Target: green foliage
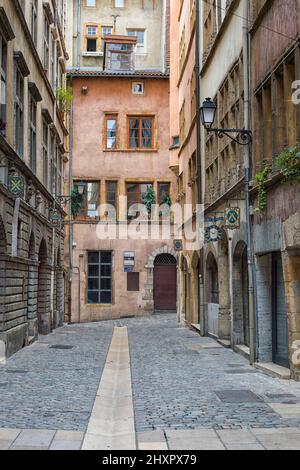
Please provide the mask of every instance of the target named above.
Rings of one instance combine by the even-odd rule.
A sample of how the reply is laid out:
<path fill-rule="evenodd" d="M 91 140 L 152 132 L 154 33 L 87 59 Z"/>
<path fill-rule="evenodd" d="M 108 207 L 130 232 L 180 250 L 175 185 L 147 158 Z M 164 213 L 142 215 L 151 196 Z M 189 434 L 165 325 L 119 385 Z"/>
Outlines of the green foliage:
<path fill-rule="evenodd" d="M 275 158 L 274 163 L 274 171 L 279 170 L 284 177 L 284 182 L 300 182 L 300 148 L 294 147 L 296 148 L 291 148 L 285 149 Z M 268 164 L 263 167 L 261 171 L 256 174 L 255 178 L 258 183 L 258 207 L 256 210 L 257 213 L 261 213 L 266 209 L 267 205 L 267 198 L 266 181 L 272 171 L 272 165 Z"/>
<path fill-rule="evenodd" d="M 68 113 L 70 111 L 71 105 L 73 98 L 73 91 L 71 87 L 62 87 L 56 89 L 56 98 L 58 102 L 60 110 L 63 112 L 67 112 Z"/>
<path fill-rule="evenodd" d="M 149 186 L 148 185 L 147 190 L 143 197 L 143 203 L 146 207 L 148 214 L 151 214 L 152 205 L 155 205 L 156 203 L 156 196 L 155 192 L 151 186 Z"/>
<path fill-rule="evenodd" d="M 77 216 L 84 201 L 84 194 L 80 194 L 79 195 L 77 186 L 75 186 L 72 191 L 71 196 L 71 208 L 72 216 L 75 217 Z"/>
<path fill-rule="evenodd" d="M 169 195 L 169 193 L 168 195 L 165 191 L 163 194 L 162 201 L 162 203 L 169 206 L 170 208 L 171 206 L 171 199 Z"/>
<path fill-rule="evenodd" d="M 276 167 L 281 171 L 286 181 L 300 181 L 300 148 L 289 148 L 280 153 L 275 160 Z"/>
<path fill-rule="evenodd" d="M 258 206 L 256 210 L 257 214 L 262 212 L 266 209 L 267 205 L 267 198 L 266 179 L 267 181 L 269 175 L 272 170 L 272 166 L 269 164 L 265 164 L 262 170 L 256 174 L 255 178 L 258 183 Z"/>

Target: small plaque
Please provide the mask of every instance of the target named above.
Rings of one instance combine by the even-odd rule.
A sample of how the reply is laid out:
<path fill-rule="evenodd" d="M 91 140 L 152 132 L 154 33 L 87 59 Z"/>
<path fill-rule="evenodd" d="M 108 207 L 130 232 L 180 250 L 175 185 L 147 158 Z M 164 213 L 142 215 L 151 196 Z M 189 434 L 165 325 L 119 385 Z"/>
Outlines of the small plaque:
<path fill-rule="evenodd" d="M 225 224 L 226 228 L 231 229 L 236 229 L 240 228 L 240 208 L 236 207 L 237 208 L 226 208 L 225 211 Z"/>

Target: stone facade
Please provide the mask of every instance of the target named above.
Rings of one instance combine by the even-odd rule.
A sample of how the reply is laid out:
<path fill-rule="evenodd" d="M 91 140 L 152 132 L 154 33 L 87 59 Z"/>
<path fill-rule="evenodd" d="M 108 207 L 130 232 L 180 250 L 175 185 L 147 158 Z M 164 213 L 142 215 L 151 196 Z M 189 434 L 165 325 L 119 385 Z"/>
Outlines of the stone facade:
<path fill-rule="evenodd" d="M 67 133 L 62 114 L 57 110 L 55 92 L 56 88 L 62 86 L 64 63 L 67 57 L 63 38 L 64 30 L 64 2 L 33 2 L 24 2 L 3 0 L 0 4 L 1 66 L 2 79 L 1 86 L 0 179 L 0 338 L 4 355 L 9 356 L 36 339 L 39 334 L 47 334 L 64 322 L 64 293 L 63 266 L 64 232 L 62 225 L 54 227 L 49 218 L 55 209 L 64 218 L 64 211 L 55 201 L 56 195 L 61 195 L 65 160 L 64 141 Z M 20 192 L 15 192 L 14 183 L 23 186 Z M 47 46 L 43 40 L 44 33 L 49 34 Z"/>
<path fill-rule="evenodd" d="M 70 124 L 73 137 L 70 147 L 73 155 L 72 164 L 68 168 L 75 186 L 81 181 L 88 186 L 94 184 L 94 213 L 89 212 L 89 206 L 84 202 L 80 212 L 72 223 L 73 264 L 71 317 L 74 322 L 94 321 L 133 315 L 147 315 L 154 312 L 153 266 L 150 258 L 155 251 L 172 254 L 173 246 L 173 224 L 170 236 L 164 237 L 161 223 L 155 221 L 159 236 L 147 239 L 121 238 L 118 233 L 128 223 L 128 206 L 121 203 L 128 195 L 128 186 L 151 185 L 159 203 L 161 185 L 167 185 L 171 201 L 175 203 L 175 178 L 168 165 L 169 91 L 168 48 L 167 32 L 168 2 L 126 2 L 124 8 L 114 8 L 113 2 L 97 2 L 92 9 L 81 2 L 80 30 L 83 34 L 87 26 L 94 24 L 98 34 L 103 26 L 114 26 L 112 15 L 118 14 L 115 29 L 103 42 L 103 50 L 95 37 L 90 36 L 94 45 L 102 50 L 88 56 L 84 37 L 79 43 L 73 36 L 70 50 L 77 51 L 70 59 L 68 72 L 74 95 L 72 120 Z M 133 147 L 130 138 L 130 121 L 133 117 L 151 122 L 151 145 Z M 90 253 L 109 253 L 111 267 L 101 269 L 110 273 L 108 281 L 101 281 L 97 268 L 89 267 Z M 123 43 L 123 50 L 135 48 L 127 62 L 103 61 L 104 43 L 107 50 L 112 43 L 116 48 Z M 133 275 L 124 268 L 124 255 L 129 252 L 134 255 Z M 116 227 L 117 237 L 98 237 L 99 232 L 106 227 L 108 233 Z M 113 222 L 110 217 L 106 205 L 112 200 L 116 211 Z M 77 17 L 78 3 L 73 2 L 68 18 Z M 108 121 L 113 123 L 113 146 L 108 135 Z M 129 31 L 139 31 L 143 35 L 136 38 L 128 35 Z M 106 300 L 100 291 L 103 284 L 108 286 Z M 70 25 L 70 31 L 76 31 L 74 20 Z M 97 296 L 98 281 L 100 300 L 91 297 Z M 85 201 L 89 198 L 87 189 L 84 194 Z M 142 226 L 147 228 L 147 223 L 144 219 Z M 135 93 L 135 85 L 141 88 Z M 77 62 L 79 44 L 79 66 Z M 142 36 L 144 43 L 144 51 L 142 47 Z"/>
<path fill-rule="evenodd" d="M 275 0 L 269 9 L 266 1 L 251 5 L 253 32 L 251 38 L 252 82 L 253 86 L 252 97 L 254 143 L 253 156 L 253 176 L 270 163 L 270 171 L 266 178 L 267 204 L 254 218 L 254 241 L 257 285 L 257 355 L 260 362 L 276 362 L 291 369 L 292 377 L 299 380 L 299 367 L 293 356 L 300 338 L 300 294 L 299 290 L 300 276 L 299 266 L 300 254 L 300 242 L 299 238 L 300 220 L 299 184 L 292 181 L 284 183 L 282 175 L 276 166 L 275 159 L 286 148 L 298 148 L 300 139 L 299 105 L 292 102 L 293 82 L 298 79 L 300 74 L 299 63 L 300 52 L 299 45 L 299 0 L 290 0 L 284 3 Z M 257 183 L 253 185 L 254 208 L 259 206 Z M 276 34 L 276 26 L 280 20 L 281 35 Z M 268 25 L 268 31 L 263 33 L 264 25 Z M 278 297 L 280 292 L 282 301 Z"/>

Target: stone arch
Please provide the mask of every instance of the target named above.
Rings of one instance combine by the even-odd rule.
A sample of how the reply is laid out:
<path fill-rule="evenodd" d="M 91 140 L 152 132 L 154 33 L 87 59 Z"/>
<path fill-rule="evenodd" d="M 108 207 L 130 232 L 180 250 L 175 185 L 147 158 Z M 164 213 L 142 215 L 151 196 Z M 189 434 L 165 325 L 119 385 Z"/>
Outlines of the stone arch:
<path fill-rule="evenodd" d="M 195 324 L 199 323 L 199 305 L 198 301 L 199 297 L 199 255 L 197 251 L 195 251 L 190 255 L 189 271 L 187 279 L 187 322 L 190 324 Z"/>
<path fill-rule="evenodd" d="M 229 281 L 230 277 L 229 268 L 229 254 L 228 239 L 225 230 L 222 230 L 222 236 L 219 242 L 218 247 L 218 256 L 219 300 L 219 317 L 218 334 L 219 338 L 229 340 L 231 336 L 231 328 L 230 309 L 231 309 Z"/>
<path fill-rule="evenodd" d="M 50 302 L 51 274 L 50 268 L 48 264 L 48 254 L 47 245 L 45 239 L 43 238 L 40 244 L 38 258 L 39 263 L 38 272 L 38 291 L 37 306 L 38 328 L 38 332 L 41 334 L 48 334 L 51 330 Z"/>
<path fill-rule="evenodd" d="M 232 300 L 233 322 L 233 345 L 245 345 L 249 347 L 250 340 L 249 333 L 249 302 L 248 291 L 249 287 L 248 276 L 247 253 L 247 246 L 245 242 L 241 240 L 236 245 L 233 255 L 233 289 L 234 295 Z"/>
<path fill-rule="evenodd" d="M 0 215 L 0 255 L 4 255 L 7 254 L 7 241 L 5 227 L 2 219 Z"/>
<path fill-rule="evenodd" d="M 219 277 L 218 266 L 215 255 L 212 251 L 209 251 L 206 258 L 206 274 L 205 278 L 206 298 L 206 315 L 207 319 L 206 323 L 207 327 L 207 333 L 214 336 L 218 336 L 219 309 Z"/>
<path fill-rule="evenodd" d="M 143 297 L 143 300 L 147 302 L 145 307 L 150 313 L 154 313 L 154 267 L 155 259 L 158 255 L 165 254 L 169 254 L 174 257 L 176 261 L 176 266 L 178 263 L 178 255 L 176 251 L 172 248 L 165 245 L 155 250 L 149 255 L 147 263 L 145 267 L 147 275 L 147 280 Z"/>
<path fill-rule="evenodd" d="M 28 258 L 32 260 L 35 260 L 36 258 L 36 245 L 34 232 L 31 232 L 30 239 L 29 237 L 28 254 Z"/>

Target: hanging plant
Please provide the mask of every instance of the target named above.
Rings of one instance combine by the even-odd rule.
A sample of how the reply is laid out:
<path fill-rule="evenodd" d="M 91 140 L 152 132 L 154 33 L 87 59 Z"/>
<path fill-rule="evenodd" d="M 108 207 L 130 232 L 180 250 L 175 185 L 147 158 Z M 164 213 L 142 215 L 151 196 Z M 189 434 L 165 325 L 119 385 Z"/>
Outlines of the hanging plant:
<path fill-rule="evenodd" d="M 56 98 L 58 102 L 59 107 L 62 112 L 67 113 L 70 111 L 73 98 L 73 91 L 71 87 L 61 87 L 56 89 Z"/>
<path fill-rule="evenodd" d="M 171 199 L 168 193 L 164 192 L 162 198 L 162 204 L 166 205 L 170 207 L 171 207 Z"/>
<path fill-rule="evenodd" d="M 292 181 L 300 181 L 300 148 L 289 148 L 281 152 L 275 160 L 276 167 L 281 171 L 284 177 L 285 182 Z"/>
<path fill-rule="evenodd" d="M 143 203 L 146 207 L 148 214 L 151 214 L 152 206 L 156 204 L 156 196 L 155 192 L 152 187 L 153 186 L 148 186 L 147 189 L 146 193 L 144 194 L 142 199 Z"/>
<path fill-rule="evenodd" d="M 267 205 L 267 195 L 266 182 L 270 173 L 272 170 L 272 165 L 268 164 L 266 164 L 261 171 L 256 174 L 255 178 L 258 184 L 258 206 L 255 211 L 259 213 L 263 212 L 266 209 Z"/>
<path fill-rule="evenodd" d="M 71 208 L 72 216 L 76 218 L 79 213 L 80 209 L 84 201 L 84 194 L 80 194 L 79 195 L 77 186 L 75 186 L 72 191 L 71 196 Z"/>

